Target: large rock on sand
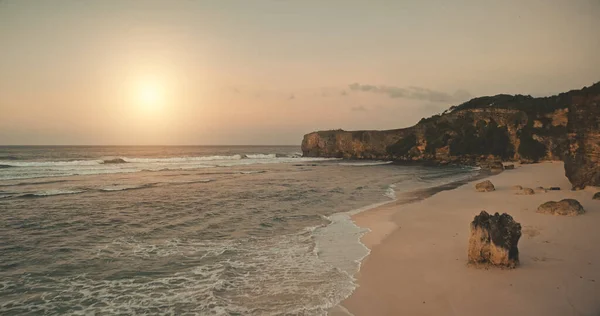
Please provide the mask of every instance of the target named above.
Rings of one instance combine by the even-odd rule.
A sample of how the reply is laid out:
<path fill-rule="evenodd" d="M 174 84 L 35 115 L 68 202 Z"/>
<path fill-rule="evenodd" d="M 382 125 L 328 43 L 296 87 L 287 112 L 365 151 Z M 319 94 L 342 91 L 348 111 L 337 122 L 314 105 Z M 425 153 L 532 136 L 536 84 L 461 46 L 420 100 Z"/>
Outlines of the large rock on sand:
<path fill-rule="evenodd" d="M 595 193 L 592 199 L 596 200 L 600 200 L 600 192 L 596 192 L 598 193 Z"/>
<path fill-rule="evenodd" d="M 487 192 L 494 191 L 495 189 L 495 188 L 491 181 L 487 180 L 476 184 L 476 186 L 475 187 L 477 192 Z"/>
<path fill-rule="evenodd" d="M 566 216 L 576 216 L 585 213 L 585 211 L 581 204 L 577 200 L 571 199 L 564 199 L 558 202 L 550 201 L 545 203 L 539 206 L 536 212 L 546 214 Z"/>
<path fill-rule="evenodd" d="M 481 264 L 501 267 L 506 268 L 515 268 L 519 263 L 519 259 L 518 242 L 521 236 L 521 225 L 515 221 L 511 216 L 505 213 L 500 216 L 497 212 L 492 216 L 485 211 L 481 211 L 470 224 L 470 232 L 468 254 L 468 260 L 470 264 L 480 265 Z"/>

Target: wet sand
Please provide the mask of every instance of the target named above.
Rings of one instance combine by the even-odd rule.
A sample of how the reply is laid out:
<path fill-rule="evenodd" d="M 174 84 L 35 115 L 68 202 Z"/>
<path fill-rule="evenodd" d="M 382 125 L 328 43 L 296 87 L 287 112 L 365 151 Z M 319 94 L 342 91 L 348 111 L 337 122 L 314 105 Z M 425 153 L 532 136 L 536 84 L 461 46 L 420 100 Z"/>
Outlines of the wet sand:
<path fill-rule="evenodd" d="M 521 166 L 487 178 L 495 184 L 496 191 L 485 193 L 476 192 L 473 187 L 478 180 L 448 191 L 443 191 L 427 199 L 409 204 L 391 204 L 354 215 L 353 219 L 357 225 L 372 230 L 363 236 L 362 241 L 371 251 L 357 275 L 359 286 L 352 295 L 329 313 L 335 315 L 352 314 L 356 316 L 367 315 L 600 315 L 600 202 L 591 198 L 600 188 L 590 188 L 580 191 L 570 191 L 571 185 L 565 176 L 562 161 Z M 467 246 L 470 221 L 481 211 L 510 213 L 522 226 L 522 236 L 519 243 L 521 265 L 515 270 L 479 269 L 467 266 Z M 586 214 L 576 217 L 563 217 L 535 213 L 538 205 L 551 200 L 557 201 L 565 198 L 575 198 L 585 207 Z M 550 191 L 533 195 L 516 195 L 512 185 L 527 187 L 560 187 L 561 191 Z"/>

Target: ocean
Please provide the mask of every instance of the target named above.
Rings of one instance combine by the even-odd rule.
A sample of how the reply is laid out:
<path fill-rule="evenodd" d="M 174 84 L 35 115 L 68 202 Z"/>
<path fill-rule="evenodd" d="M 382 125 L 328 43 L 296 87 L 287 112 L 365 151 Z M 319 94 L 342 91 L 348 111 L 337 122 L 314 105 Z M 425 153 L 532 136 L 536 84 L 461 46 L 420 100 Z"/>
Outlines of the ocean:
<path fill-rule="evenodd" d="M 354 276 L 369 251 L 358 239 L 366 232 L 352 223 L 350 215 L 372 207 L 473 178 L 478 174 L 478 169 L 458 166 L 431 167 L 419 165 L 400 165 L 382 161 L 344 161 L 335 159 L 303 158 L 298 146 L 202 146 L 68 147 L 0 146 L 0 315 L 133 315 L 321 315 L 352 293 L 356 286 Z"/>

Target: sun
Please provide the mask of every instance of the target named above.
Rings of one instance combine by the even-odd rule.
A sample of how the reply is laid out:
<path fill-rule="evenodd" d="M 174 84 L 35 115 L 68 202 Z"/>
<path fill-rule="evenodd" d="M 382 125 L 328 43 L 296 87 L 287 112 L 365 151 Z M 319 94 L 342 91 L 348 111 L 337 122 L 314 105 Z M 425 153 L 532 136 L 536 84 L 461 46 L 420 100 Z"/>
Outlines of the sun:
<path fill-rule="evenodd" d="M 147 109 L 156 109 L 164 103 L 164 87 L 156 80 L 145 80 L 138 85 L 136 93 L 139 104 L 143 107 Z"/>

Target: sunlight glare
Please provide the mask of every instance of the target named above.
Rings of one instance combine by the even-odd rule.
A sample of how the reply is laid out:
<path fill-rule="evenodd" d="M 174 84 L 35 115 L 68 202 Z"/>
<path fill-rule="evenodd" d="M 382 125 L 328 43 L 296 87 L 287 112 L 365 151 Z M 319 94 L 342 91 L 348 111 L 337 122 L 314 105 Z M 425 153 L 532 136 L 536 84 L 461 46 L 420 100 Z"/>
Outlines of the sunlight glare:
<path fill-rule="evenodd" d="M 164 101 L 164 89 L 162 85 L 156 80 L 147 80 L 139 84 L 137 93 L 137 97 L 140 104 L 143 108 L 148 109 L 155 109 L 161 106 Z"/>

